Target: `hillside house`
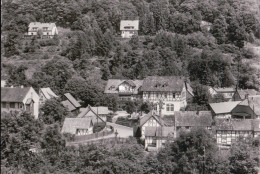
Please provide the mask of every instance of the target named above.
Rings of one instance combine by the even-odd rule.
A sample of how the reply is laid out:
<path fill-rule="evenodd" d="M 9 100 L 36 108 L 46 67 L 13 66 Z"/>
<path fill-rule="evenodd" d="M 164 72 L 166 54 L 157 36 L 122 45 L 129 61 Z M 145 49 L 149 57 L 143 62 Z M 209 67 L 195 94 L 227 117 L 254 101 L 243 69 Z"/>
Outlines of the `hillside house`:
<path fill-rule="evenodd" d="M 32 113 L 32 114 L 36 119 L 38 118 L 39 110 L 39 97 L 38 95 L 32 87 L 19 87 L 11 88 L 13 87 L 7 88 L 9 87 L 3 87 L 5 88 L 1 88 L 1 112 L 20 111 L 18 112 L 26 111 Z"/>
<path fill-rule="evenodd" d="M 184 80 L 184 78 L 177 76 L 149 76 L 144 79 L 142 88 L 143 96 L 143 101 L 145 101 L 150 102 L 154 104 L 154 108 L 157 113 L 157 114 L 166 115 L 174 115 L 174 111 L 180 111 L 181 109 L 186 107 L 187 103 L 186 98 L 187 100 L 187 93 L 186 84 Z"/>
<path fill-rule="evenodd" d="M 215 122 L 216 126 L 215 127 L 216 133 L 216 137 L 218 146 L 229 146 L 236 141 L 237 138 L 241 136 L 242 137 L 254 136 L 253 135 L 253 129 L 252 124 L 255 120 L 250 119 L 242 120 L 241 119 L 237 120 L 228 120 L 230 121 L 216 119 Z"/>
<path fill-rule="evenodd" d="M 242 101 L 231 101 L 229 102 L 212 103 L 209 104 L 209 105 L 212 112 L 214 118 L 222 118 L 227 119 L 232 117 L 232 110 Z"/>
<path fill-rule="evenodd" d="M 55 36 L 53 35 L 58 35 L 58 31 L 55 23 L 47 23 L 35 22 L 31 22 L 28 27 L 28 32 L 27 36 L 38 36 L 38 33 L 41 32 L 42 32 L 42 38 L 52 38 Z"/>
<path fill-rule="evenodd" d="M 85 108 L 80 110 L 83 112 L 79 112 L 81 113 L 76 117 L 79 118 L 91 118 L 93 123 L 95 124 L 96 123 L 105 123 L 106 121 L 106 117 L 109 113 L 108 109 L 106 108 L 108 107 L 92 107 L 89 105 Z"/>
<path fill-rule="evenodd" d="M 212 96 L 216 95 L 217 94 L 222 94 L 227 101 L 231 101 L 234 94 L 236 90 L 236 89 L 231 87 L 229 88 L 222 88 L 208 87 L 209 92 L 211 95 Z"/>
<path fill-rule="evenodd" d="M 39 93 L 40 100 L 39 101 L 40 106 L 44 105 L 45 101 L 50 99 L 53 98 L 58 98 L 58 96 L 49 88 L 40 88 Z"/>
<path fill-rule="evenodd" d="M 60 103 L 65 107 L 71 112 L 77 114 L 79 113 L 79 109 L 81 106 L 77 100 L 69 93 L 68 93 L 64 94 L 64 96 L 65 100 Z"/>
<path fill-rule="evenodd" d="M 210 111 L 176 111 L 174 117 L 175 115 L 175 126 L 176 132 L 175 136 L 178 136 L 179 131 L 183 130 L 188 131 L 192 129 L 193 128 L 197 128 L 199 127 L 204 128 L 208 130 L 211 130 L 212 128 L 212 115 Z"/>
<path fill-rule="evenodd" d="M 172 141 L 174 137 L 174 127 L 147 127 L 145 130 L 145 149 L 147 149 L 149 151 L 157 151 L 164 146 L 167 140 L 170 141 Z"/>
<path fill-rule="evenodd" d="M 120 25 L 120 29 L 122 38 L 130 38 L 134 35 L 138 35 L 139 25 L 139 20 L 121 20 Z"/>
<path fill-rule="evenodd" d="M 113 79 L 109 79 L 107 82 L 104 93 L 107 94 L 113 94 L 118 95 L 119 99 L 120 100 L 125 101 L 130 100 L 141 99 L 142 97 L 142 93 L 140 90 L 141 85 L 142 87 L 143 81 L 144 80 L 129 80 Z M 121 105 L 118 107 L 122 107 L 122 103 Z"/>
<path fill-rule="evenodd" d="M 245 89 L 247 90 L 239 89 L 241 90 L 236 90 L 233 96 L 233 101 L 241 101 L 245 99 L 247 99 L 245 98 L 249 95 L 256 95 L 260 93 L 258 92 L 254 89 Z"/>
<path fill-rule="evenodd" d="M 248 96 L 247 94 L 246 98 L 235 107 L 232 110 L 232 117 L 236 118 L 251 119 L 257 118 L 260 119 L 260 95 L 252 95 Z"/>
<path fill-rule="evenodd" d="M 65 118 L 62 128 L 61 133 L 69 133 L 77 136 L 81 135 L 85 135 L 92 134 L 93 132 L 93 123 L 91 118 Z"/>

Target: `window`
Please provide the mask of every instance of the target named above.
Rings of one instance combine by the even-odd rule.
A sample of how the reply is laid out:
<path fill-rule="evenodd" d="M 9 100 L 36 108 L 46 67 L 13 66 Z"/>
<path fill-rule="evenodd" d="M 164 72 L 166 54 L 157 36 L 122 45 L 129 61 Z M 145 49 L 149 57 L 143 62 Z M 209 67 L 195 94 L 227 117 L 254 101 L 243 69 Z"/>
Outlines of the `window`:
<path fill-rule="evenodd" d="M 37 30 L 37 27 L 33 27 L 33 30 Z"/>
<path fill-rule="evenodd" d="M 166 100 L 167 96 L 167 93 L 164 93 L 164 97 Z"/>
<path fill-rule="evenodd" d="M 1 105 L 2 103 L 2 108 L 6 108 L 6 102 L 2 102 Z"/>
<path fill-rule="evenodd" d="M 173 93 L 172 94 L 173 98 L 177 97 L 175 95 L 177 94 Z"/>
<path fill-rule="evenodd" d="M 10 103 L 10 108 L 15 108 L 15 103 L 13 102 Z"/>
<path fill-rule="evenodd" d="M 47 34 L 48 35 L 49 35 L 48 31 Z"/>
<path fill-rule="evenodd" d="M 43 30 L 48 30 L 48 27 L 43 27 Z"/>
<path fill-rule="evenodd" d="M 172 104 L 167 104 L 166 107 L 166 111 L 170 111 L 168 112 L 174 111 L 174 105 Z"/>
<path fill-rule="evenodd" d="M 33 33 L 30 34 L 33 35 Z"/>
<path fill-rule="evenodd" d="M 23 103 L 19 103 L 19 108 L 23 108 Z"/>

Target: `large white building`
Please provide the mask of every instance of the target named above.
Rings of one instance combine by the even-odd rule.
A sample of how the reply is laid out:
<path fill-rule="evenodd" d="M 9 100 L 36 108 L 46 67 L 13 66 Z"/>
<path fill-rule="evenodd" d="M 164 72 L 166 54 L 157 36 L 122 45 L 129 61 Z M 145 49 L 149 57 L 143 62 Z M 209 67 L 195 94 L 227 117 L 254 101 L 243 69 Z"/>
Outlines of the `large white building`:
<path fill-rule="evenodd" d="M 41 30 L 42 32 L 42 37 L 45 38 L 52 38 L 55 36 L 53 35 L 58 35 L 58 31 L 55 23 L 47 23 L 35 22 L 31 22 L 28 27 L 28 34 L 26 35 L 31 36 L 37 36 L 39 31 Z"/>
<path fill-rule="evenodd" d="M 139 25 L 139 20 L 121 20 L 120 25 L 120 29 L 122 38 L 130 38 L 134 35 L 138 35 Z"/>

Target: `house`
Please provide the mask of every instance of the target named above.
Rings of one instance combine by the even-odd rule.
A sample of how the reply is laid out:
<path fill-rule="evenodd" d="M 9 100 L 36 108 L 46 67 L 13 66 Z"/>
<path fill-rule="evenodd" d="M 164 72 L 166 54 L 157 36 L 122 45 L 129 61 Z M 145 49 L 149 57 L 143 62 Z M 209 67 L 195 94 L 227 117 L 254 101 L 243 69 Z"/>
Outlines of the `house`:
<path fill-rule="evenodd" d="M 147 127 L 145 130 L 145 148 L 149 151 L 157 151 L 164 146 L 167 140 L 171 141 L 174 137 L 174 127 Z"/>
<path fill-rule="evenodd" d="M 237 106 L 232 109 L 232 117 L 237 118 L 247 118 L 252 119 L 256 118 L 260 119 L 260 95 L 249 95 L 251 96 L 246 95 L 246 99 L 245 99 L 241 102 L 240 100 L 240 102 Z"/>
<path fill-rule="evenodd" d="M 231 102 L 226 102 L 214 103 L 210 103 L 209 105 L 211 110 L 214 117 L 221 118 L 231 118 L 232 114 L 231 111 L 242 101 L 229 101 Z"/>
<path fill-rule="evenodd" d="M 5 87 L 1 88 L 1 112 L 6 111 L 4 112 L 17 111 L 27 111 L 33 114 L 36 119 L 38 118 L 39 108 L 39 97 L 38 95 L 32 87 L 9 87 L 11 88 Z"/>
<path fill-rule="evenodd" d="M 253 119 L 253 127 L 254 133 L 254 137 L 260 137 L 260 120 L 259 119 L 255 119 L 254 121 Z"/>
<path fill-rule="evenodd" d="M 176 111 L 174 117 L 175 115 L 175 125 L 176 133 L 175 135 L 178 136 L 177 134 L 178 134 L 180 130 L 190 130 L 190 129 L 199 127 L 204 128 L 208 130 L 211 130 L 212 128 L 212 113 L 209 111 Z"/>
<path fill-rule="evenodd" d="M 92 134 L 93 132 L 93 123 L 91 118 L 65 118 L 62 128 L 61 133 L 68 133 L 79 136 L 80 135 L 85 135 Z"/>
<path fill-rule="evenodd" d="M 145 139 L 145 129 L 148 127 L 162 127 L 163 125 L 162 119 L 158 116 L 152 111 L 150 112 L 146 115 L 144 115 L 144 116 L 140 118 L 139 127 L 140 133 L 141 138 Z"/>
<path fill-rule="evenodd" d="M 208 87 L 209 92 L 211 95 L 212 96 L 213 96 L 217 94 L 222 94 L 227 101 L 231 101 L 234 94 L 236 90 L 236 89 L 232 87 L 227 88 L 223 87 L 225 88 L 222 88 Z"/>
<path fill-rule="evenodd" d="M 134 35 L 138 35 L 139 25 L 139 20 L 121 20 L 120 25 L 120 29 L 122 38 L 130 38 Z"/>
<path fill-rule="evenodd" d="M 124 101 L 131 100 L 140 99 L 142 98 L 142 94 L 140 90 L 141 85 L 142 87 L 143 81 L 144 80 L 129 80 L 113 79 L 109 79 L 107 82 L 104 93 L 107 94 L 113 94 L 118 95 L 119 99 L 120 100 Z M 120 107 L 124 106 L 123 105 L 122 102 L 119 106 Z"/>
<path fill-rule="evenodd" d="M 245 98 L 249 95 L 256 95 L 260 92 L 258 92 L 254 89 L 245 89 L 247 90 L 239 89 L 241 90 L 236 90 L 233 96 L 233 101 L 241 101 L 245 99 L 247 99 Z"/>
<path fill-rule="evenodd" d="M 173 115 L 175 110 L 176 111 L 180 111 L 181 108 L 185 108 L 187 104 L 187 94 L 186 83 L 183 77 L 175 76 L 149 76 L 144 79 L 142 87 L 143 97 L 143 101 L 145 101 L 153 103 L 155 111 L 157 111 L 157 114 L 166 115 Z"/>
<path fill-rule="evenodd" d="M 105 124 L 106 120 L 106 116 L 110 113 L 107 108 L 108 107 L 91 107 L 89 104 L 86 108 L 82 109 L 81 110 L 80 114 L 76 117 L 79 118 L 92 118 L 92 120 L 94 124 L 98 122 L 98 123 L 100 122 L 104 122 Z"/>
<path fill-rule="evenodd" d="M 39 93 L 40 101 L 39 99 L 39 104 L 42 105 L 44 104 L 46 100 L 53 98 L 58 98 L 58 96 L 49 88 L 40 88 Z"/>
<path fill-rule="evenodd" d="M 216 119 L 215 121 L 215 125 L 217 144 L 220 146 L 229 146 L 236 141 L 236 139 L 240 136 L 244 137 L 253 136 L 253 131 L 252 124 L 255 120 L 250 119 L 242 120 L 243 119 L 236 120 L 234 119 L 226 121 L 227 120 Z"/>
<path fill-rule="evenodd" d="M 27 36 L 37 36 L 40 30 L 41 32 L 42 30 L 42 37 L 45 38 L 52 38 L 55 36 L 53 35 L 58 35 L 58 31 L 55 23 L 47 23 L 35 22 L 31 22 L 28 27 L 28 32 Z"/>
<path fill-rule="evenodd" d="M 1 87 L 5 87 L 6 85 L 6 80 L 1 80 Z"/>
<path fill-rule="evenodd" d="M 69 111 L 77 114 L 79 113 L 79 109 L 81 106 L 77 100 L 69 93 L 65 93 L 67 94 L 64 94 L 64 98 L 67 99 L 61 102 L 63 106 L 67 108 Z"/>

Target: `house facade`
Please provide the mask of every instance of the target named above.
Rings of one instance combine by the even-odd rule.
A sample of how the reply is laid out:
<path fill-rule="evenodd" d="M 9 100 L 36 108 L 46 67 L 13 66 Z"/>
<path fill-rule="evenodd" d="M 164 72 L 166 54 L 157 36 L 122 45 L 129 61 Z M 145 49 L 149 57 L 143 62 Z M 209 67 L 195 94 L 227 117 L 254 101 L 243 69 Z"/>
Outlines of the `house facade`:
<path fill-rule="evenodd" d="M 65 118 L 62 128 L 61 132 L 64 133 L 69 133 L 77 136 L 84 135 L 92 134 L 93 132 L 93 123 L 91 118 Z"/>
<path fill-rule="evenodd" d="M 138 35 L 139 25 L 139 20 L 121 20 L 120 25 L 121 37 L 124 38 L 130 38 L 134 35 Z"/>
<path fill-rule="evenodd" d="M 39 113 L 39 97 L 38 95 L 32 87 L 19 87 L 11 88 L 13 87 L 7 88 L 9 87 L 3 87 L 5 88 L 1 88 L 1 112 L 6 111 L 4 112 L 16 111 L 23 112 L 21 111 L 26 111 L 32 113 L 32 114 L 37 120 Z"/>
<path fill-rule="evenodd" d="M 249 136 L 253 137 L 253 133 L 252 122 L 254 122 L 255 121 L 251 119 L 241 120 L 243 119 L 236 120 L 232 119 L 234 120 L 227 120 L 229 121 L 223 120 L 215 120 L 216 126 L 216 133 L 217 145 L 220 146 L 229 146 L 236 141 L 238 137 L 249 137 Z"/>
<path fill-rule="evenodd" d="M 53 35 L 58 35 L 58 31 L 55 23 L 47 23 L 35 22 L 31 22 L 28 27 L 28 32 L 27 36 L 37 36 L 39 31 L 43 32 L 42 33 L 42 37 L 45 38 L 52 38 L 55 36 Z"/>
<path fill-rule="evenodd" d="M 174 135 L 174 127 L 147 127 L 145 131 L 145 149 L 147 149 L 149 151 L 157 151 L 165 146 L 165 143 L 168 141 L 173 141 Z"/>
<path fill-rule="evenodd" d="M 114 79 L 109 79 L 107 82 L 104 93 L 107 94 L 113 94 L 118 96 L 119 100 L 123 101 L 134 100 L 142 99 L 142 93 L 140 89 L 143 83 L 143 80 L 132 80 Z M 123 102 L 119 104 L 119 108 L 123 106 Z"/>
<path fill-rule="evenodd" d="M 39 93 L 39 99 L 40 97 L 39 102 L 40 106 L 44 105 L 46 100 L 48 100 L 52 98 L 58 98 L 58 96 L 49 88 L 40 88 Z"/>
<path fill-rule="evenodd" d="M 143 101 L 146 101 L 154 104 L 154 108 L 157 113 L 157 114 L 166 115 L 174 115 L 174 111 L 179 111 L 187 106 L 186 95 L 187 92 L 185 82 L 183 78 L 182 77 L 172 76 L 149 76 L 144 80 L 142 88 L 143 96 Z"/>

